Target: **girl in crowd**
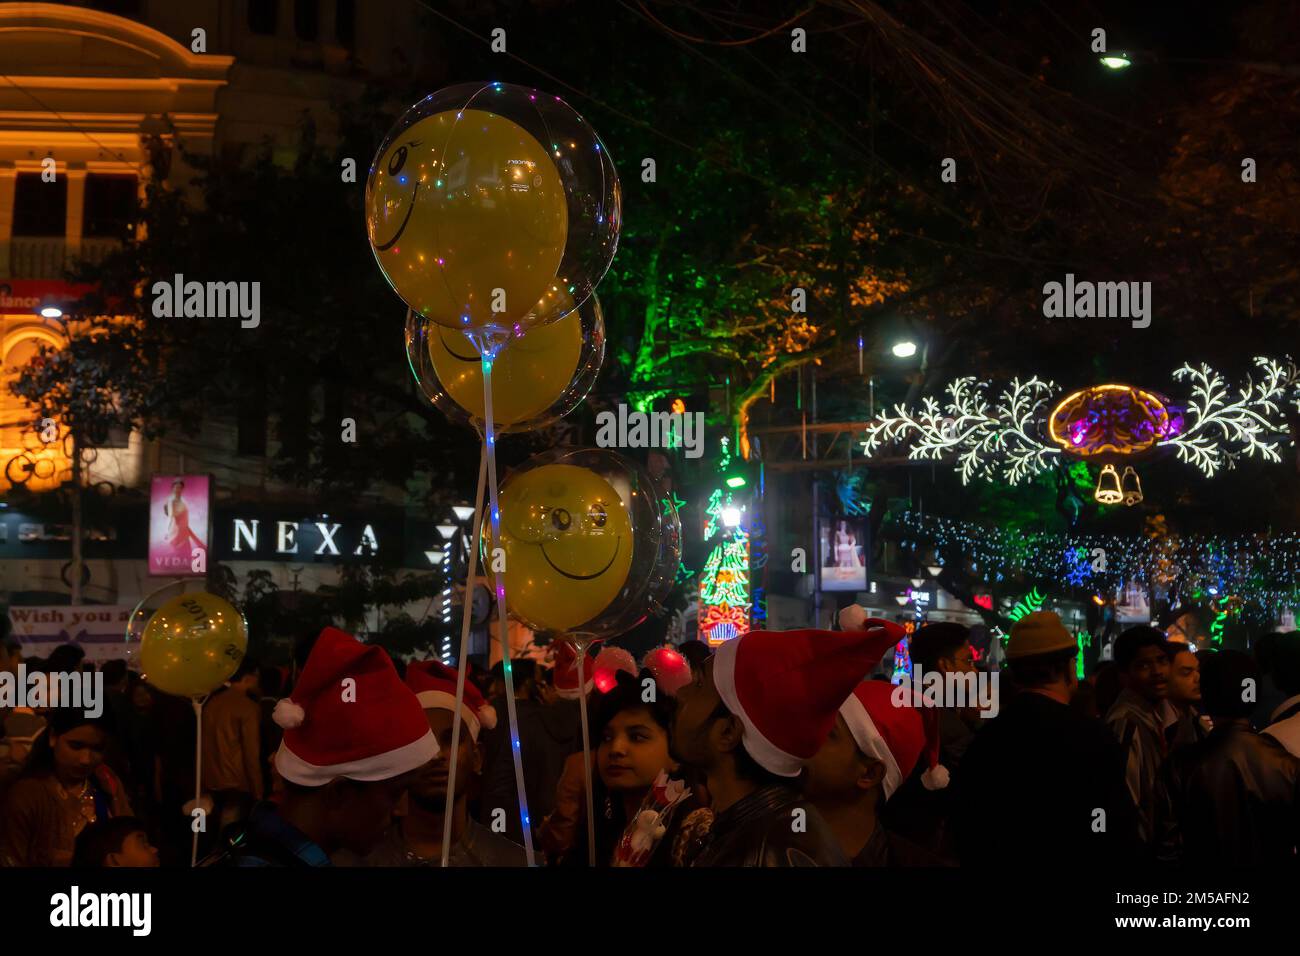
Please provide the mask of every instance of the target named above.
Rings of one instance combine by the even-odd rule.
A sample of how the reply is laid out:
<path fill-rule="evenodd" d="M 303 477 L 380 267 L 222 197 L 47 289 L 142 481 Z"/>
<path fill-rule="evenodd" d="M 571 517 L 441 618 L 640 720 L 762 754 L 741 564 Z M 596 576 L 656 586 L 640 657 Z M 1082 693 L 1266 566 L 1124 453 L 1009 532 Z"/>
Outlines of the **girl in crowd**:
<path fill-rule="evenodd" d="M 668 753 L 669 727 L 675 703 L 673 697 L 661 689 L 650 672 L 643 669 L 637 678 L 623 671 L 616 672 L 616 686 L 603 695 L 593 695 L 594 714 L 591 730 L 596 772 L 593 788 L 597 866 L 672 866 L 672 851 L 680 820 L 697 805 L 677 773 L 678 765 Z M 564 858 L 564 865 L 586 866 L 588 862 L 587 821 L 579 821 L 574 845 Z M 654 685 L 653 701 L 645 702 L 643 689 Z"/>
<path fill-rule="evenodd" d="M 88 824 L 118 816 L 129 816 L 132 811 L 123 784 L 103 761 L 108 738 L 107 721 L 104 717 L 89 718 L 82 709 L 56 708 L 48 714 L 47 733 L 37 740 L 22 772 L 7 793 L 0 829 L 0 866 L 70 866 L 77 837 Z"/>

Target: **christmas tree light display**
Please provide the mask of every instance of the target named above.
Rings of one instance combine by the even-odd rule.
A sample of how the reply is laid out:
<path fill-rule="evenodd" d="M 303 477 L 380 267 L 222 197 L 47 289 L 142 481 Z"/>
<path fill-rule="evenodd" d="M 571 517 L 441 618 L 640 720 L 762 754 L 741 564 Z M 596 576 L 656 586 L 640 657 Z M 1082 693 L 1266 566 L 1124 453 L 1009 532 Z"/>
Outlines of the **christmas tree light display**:
<path fill-rule="evenodd" d="M 701 575 L 700 590 L 700 607 L 698 627 L 701 639 L 711 646 L 717 646 L 729 639 L 742 635 L 750 629 L 750 553 L 749 534 L 743 529 L 740 508 L 733 502 L 734 492 L 729 488 L 716 488 L 710 496 L 706 510 L 707 520 L 704 535 L 705 542 L 719 538 L 708 557 Z M 725 473 L 731 462 L 728 438 L 722 438 L 722 457 L 718 466 L 719 473 Z"/>

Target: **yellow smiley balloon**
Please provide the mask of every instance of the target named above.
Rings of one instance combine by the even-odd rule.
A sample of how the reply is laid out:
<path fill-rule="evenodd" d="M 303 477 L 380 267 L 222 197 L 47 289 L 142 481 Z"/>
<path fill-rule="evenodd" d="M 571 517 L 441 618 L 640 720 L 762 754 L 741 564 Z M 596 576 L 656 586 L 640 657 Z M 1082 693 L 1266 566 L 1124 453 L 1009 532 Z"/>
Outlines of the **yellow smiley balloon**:
<path fill-rule="evenodd" d="M 366 214 L 369 240 L 379 266 L 400 297 L 418 313 L 445 327 L 474 330 L 487 328 L 521 330 L 537 320 L 536 305 L 557 289 L 557 275 L 567 242 L 568 215 L 565 191 L 550 151 L 527 131 L 507 118 L 483 109 L 446 110 L 419 120 L 395 134 L 376 157 L 367 185 Z"/>
<path fill-rule="evenodd" d="M 243 616 L 227 602 L 211 594 L 199 592 L 181 595 L 165 604 L 150 618 L 143 633 L 140 651 L 140 662 L 146 680 L 164 692 L 180 696 L 197 697 L 207 694 L 219 687 L 235 672 L 247 649 L 247 632 Z"/>
<path fill-rule="evenodd" d="M 493 416 L 498 426 L 503 427 L 535 417 L 551 406 L 569 386 L 576 372 L 582 349 L 581 316 L 576 309 L 557 322 L 527 330 L 523 335 L 513 338 L 499 354 L 492 367 Z M 440 327 L 430 330 L 427 340 L 430 358 L 438 379 L 452 399 L 480 422 L 485 417 L 481 356 L 466 336 L 455 330 Z"/>
<path fill-rule="evenodd" d="M 625 503 L 608 480 L 588 468 L 550 463 L 513 476 L 503 488 L 499 497 L 501 545 L 505 553 L 505 588 L 509 612 L 536 630 L 570 631 L 595 618 L 613 602 L 627 580 L 633 553 L 632 527 Z M 484 547 L 490 548 L 490 526 L 484 525 Z"/>

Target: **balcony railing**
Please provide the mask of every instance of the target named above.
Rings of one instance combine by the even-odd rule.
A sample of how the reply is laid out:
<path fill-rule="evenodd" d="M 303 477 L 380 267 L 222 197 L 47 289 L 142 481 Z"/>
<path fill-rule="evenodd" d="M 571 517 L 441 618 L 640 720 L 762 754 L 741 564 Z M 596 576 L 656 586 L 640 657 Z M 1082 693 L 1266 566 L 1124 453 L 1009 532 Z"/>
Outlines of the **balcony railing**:
<path fill-rule="evenodd" d="M 120 240 L 111 238 L 83 238 L 76 256 L 70 254 L 66 237 L 16 237 L 11 237 L 8 269 L 3 278 L 24 279 L 61 279 L 75 257 L 93 263 L 98 263 L 111 251 L 121 246 Z"/>
<path fill-rule="evenodd" d="M 10 239 L 9 278 L 36 279 L 59 279 L 63 277 L 66 257 L 66 241 L 64 237 L 15 237 Z"/>

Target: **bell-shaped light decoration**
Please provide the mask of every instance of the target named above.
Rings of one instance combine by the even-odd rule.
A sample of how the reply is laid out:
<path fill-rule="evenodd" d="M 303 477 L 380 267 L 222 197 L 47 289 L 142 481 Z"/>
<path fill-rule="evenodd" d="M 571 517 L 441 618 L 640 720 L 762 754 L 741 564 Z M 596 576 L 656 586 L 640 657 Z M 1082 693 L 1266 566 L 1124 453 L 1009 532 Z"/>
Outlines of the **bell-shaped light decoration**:
<path fill-rule="evenodd" d="M 1120 477 L 1114 466 L 1106 463 L 1102 468 L 1094 494 L 1095 501 L 1104 504 L 1118 504 L 1122 502 L 1124 497 L 1121 487 Z"/>
<path fill-rule="evenodd" d="M 1127 506 L 1131 506 L 1143 501 L 1143 495 L 1140 480 L 1134 468 L 1126 467 L 1121 479 L 1121 489 L 1123 493 L 1123 503 Z"/>

